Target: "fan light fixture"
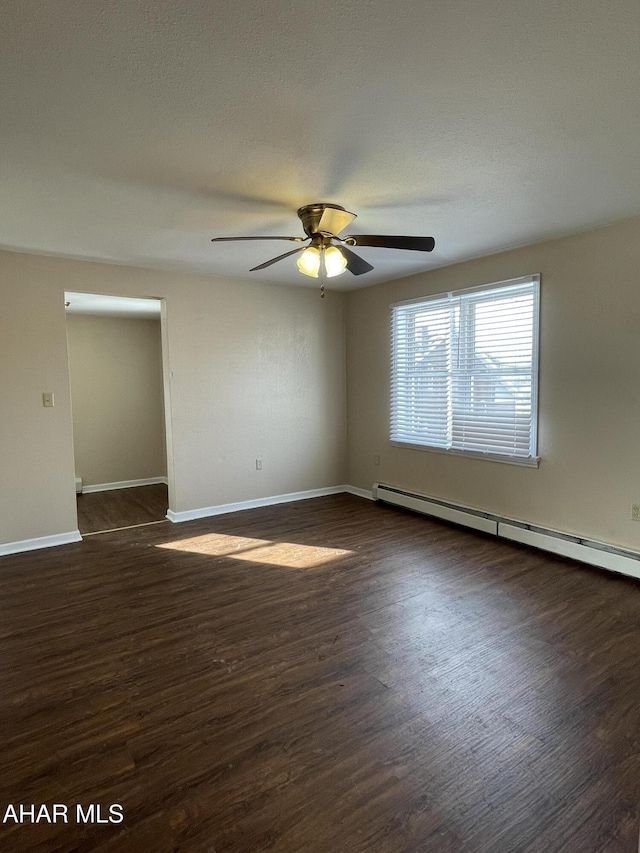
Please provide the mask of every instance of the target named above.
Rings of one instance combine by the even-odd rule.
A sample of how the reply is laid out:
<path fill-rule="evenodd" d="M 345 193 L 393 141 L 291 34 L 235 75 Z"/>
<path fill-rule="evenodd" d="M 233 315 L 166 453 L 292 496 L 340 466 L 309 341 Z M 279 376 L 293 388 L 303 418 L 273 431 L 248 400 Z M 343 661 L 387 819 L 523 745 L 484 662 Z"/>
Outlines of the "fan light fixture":
<path fill-rule="evenodd" d="M 324 272 L 328 278 L 337 276 L 345 271 L 347 264 L 347 260 L 339 249 L 340 248 L 330 245 L 319 249 L 314 246 L 310 246 L 302 252 L 297 261 L 297 266 L 301 273 L 311 277 L 318 278 L 320 270 L 321 264 L 324 263 Z"/>

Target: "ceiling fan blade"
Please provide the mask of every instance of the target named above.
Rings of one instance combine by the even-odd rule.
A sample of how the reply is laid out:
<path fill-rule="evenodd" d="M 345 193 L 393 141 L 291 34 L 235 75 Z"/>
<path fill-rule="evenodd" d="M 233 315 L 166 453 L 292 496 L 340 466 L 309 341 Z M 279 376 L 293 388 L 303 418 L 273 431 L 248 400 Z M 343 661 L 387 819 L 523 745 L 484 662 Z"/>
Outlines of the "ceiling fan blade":
<path fill-rule="evenodd" d="M 347 261 L 347 268 L 353 275 L 360 275 L 368 272 L 374 269 L 374 267 L 362 258 L 343 245 L 341 245 L 339 249 L 346 259 Z"/>
<path fill-rule="evenodd" d="M 355 241 L 354 245 L 361 246 L 389 248 L 429 252 L 433 250 L 435 246 L 435 241 L 433 237 L 398 236 L 395 235 L 350 235 L 343 239 Z"/>
<path fill-rule="evenodd" d="M 344 210 L 340 210 L 332 207 L 326 207 L 323 212 L 317 227 L 318 233 L 328 233 L 332 235 L 337 235 L 355 219 L 356 215 Z"/>
<path fill-rule="evenodd" d="M 241 237 L 220 237 L 211 239 L 212 242 L 233 241 L 271 240 L 285 240 L 289 241 L 302 242 L 308 238 L 298 237 L 270 236 L 245 236 Z"/>
<path fill-rule="evenodd" d="M 302 251 L 307 248 L 306 246 L 304 247 L 300 247 L 291 251 L 285 253 L 269 260 L 251 269 L 252 272 L 266 268 L 275 263 L 292 255 Z"/>

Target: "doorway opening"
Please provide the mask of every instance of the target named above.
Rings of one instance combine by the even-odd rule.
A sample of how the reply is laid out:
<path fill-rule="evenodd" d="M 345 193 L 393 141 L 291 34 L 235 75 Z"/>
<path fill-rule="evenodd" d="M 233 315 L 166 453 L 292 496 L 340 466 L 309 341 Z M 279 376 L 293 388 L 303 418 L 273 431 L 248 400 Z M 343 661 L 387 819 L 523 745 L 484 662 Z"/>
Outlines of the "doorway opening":
<path fill-rule="evenodd" d="M 131 298 L 65 291 L 65 297 L 78 521 L 78 528 L 82 536 L 148 524 L 166 523 L 172 474 L 169 449 L 169 409 L 164 300 L 151 298 Z"/>

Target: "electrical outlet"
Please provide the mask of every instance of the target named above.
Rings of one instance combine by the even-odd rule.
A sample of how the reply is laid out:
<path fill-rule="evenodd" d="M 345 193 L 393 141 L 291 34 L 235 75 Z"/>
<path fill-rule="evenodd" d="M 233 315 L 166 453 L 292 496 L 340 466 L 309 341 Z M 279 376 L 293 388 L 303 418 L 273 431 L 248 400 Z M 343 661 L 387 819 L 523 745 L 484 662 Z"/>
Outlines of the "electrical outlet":
<path fill-rule="evenodd" d="M 256 458 L 255 463 L 257 472 L 258 471 L 262 470 L 262 459 Z"/>
<path fill-rule="evenodd" d="M 374 455 L 373 458 L 374 464 L 375 466 L 379 466 L 380 464 L 380 456 L 378 455 Z"/>
<path fill-rule="evenodd" d="M 633 520 L 640 521 L 640 504 L 631 504 L 631 519 Z"/>

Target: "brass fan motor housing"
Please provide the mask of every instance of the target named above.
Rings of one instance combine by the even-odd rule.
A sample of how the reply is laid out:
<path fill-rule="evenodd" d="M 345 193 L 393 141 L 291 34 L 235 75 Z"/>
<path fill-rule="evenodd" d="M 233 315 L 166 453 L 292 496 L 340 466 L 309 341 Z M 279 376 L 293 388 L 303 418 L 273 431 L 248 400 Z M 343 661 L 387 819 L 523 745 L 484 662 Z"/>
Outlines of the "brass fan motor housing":
<path fill-rule="evenodd" d="M 325 209 L 329 208 L 341 211 L 345 211 L 344 207 L 335 204 L 323 203 L 316 203 L 303 206 L 298 209 L 297 214 L 301 221 L 305 233 L 310 237 L 318 233 L 319 224 Z"/>

